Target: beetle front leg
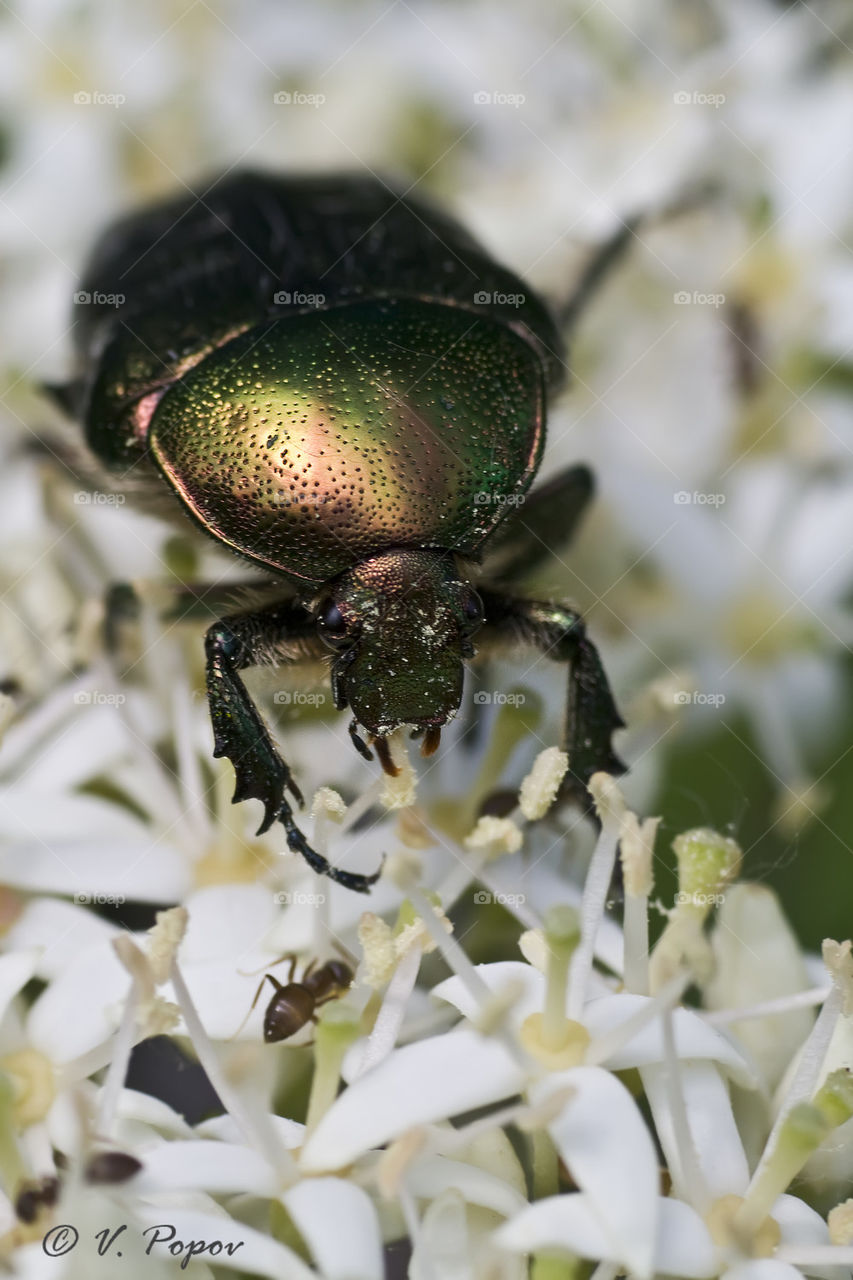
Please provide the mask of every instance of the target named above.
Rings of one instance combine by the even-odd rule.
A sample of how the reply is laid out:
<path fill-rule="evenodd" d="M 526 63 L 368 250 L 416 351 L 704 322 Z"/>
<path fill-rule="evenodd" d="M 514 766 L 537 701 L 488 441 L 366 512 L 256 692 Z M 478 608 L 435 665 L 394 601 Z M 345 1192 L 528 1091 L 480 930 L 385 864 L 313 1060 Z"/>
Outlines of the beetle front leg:
<path fill-rule="evenodd" d="M 544 603 L 514 598 L 492 591 L 480 590 L 486 621 L 481 636 L 488 643 L 489 638 L 518 640 L 531 644 L 549 658 L 569 664 L 568 691 L 563 745 L 569 759 L 569 769 L 562 787 L 562 795 L 579 800 L 588 811 L 592 803 L 588 790 L 589 779 L 597 771 L 620 775 L 628 769 L 612 748 L 612 734 L 625 725 L 617 709 L 598 651 L 586 634 L 585 624 L 578 613 L 565 605 Z"/>
<path fill-rule="evenodd" d="M 233 803 L 250 798 L 259 799 L 264 806 L 264 818 L 258 830 L 259 835 L 268 830 L 276 819 L 283 824 L 289 848 L 303 857 L 315 871 L 357 892 L 368 892 L 381 870 L 369 876 L 350 872 L 334 867 L 312 848 L 296 824 L 286 793 L 288 789 L 301 806 L 302 796 L 238 673 L 247 667 L 264 664 L 288 640 L 307 645 L 314 639 L 313 624 L 306 613 L 291 606 L 260 613 L 233 616 L 219 621 L 208 630 L 205 641 L 207 692 L 215 742 L 214 757 L 228 757 L 237 774 Z"/>

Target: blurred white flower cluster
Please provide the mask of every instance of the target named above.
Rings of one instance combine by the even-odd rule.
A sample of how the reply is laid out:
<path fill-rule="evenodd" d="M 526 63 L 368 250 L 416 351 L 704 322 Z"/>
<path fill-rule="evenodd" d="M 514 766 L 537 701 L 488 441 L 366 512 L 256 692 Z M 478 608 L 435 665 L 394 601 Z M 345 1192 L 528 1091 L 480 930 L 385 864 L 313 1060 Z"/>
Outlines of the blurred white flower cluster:
<path fill-rule="evenodd" d="M 367 913 L 357 896 L 306 871 L 273 894 L 269 878 L 192 888 L 144 937 L 105 923 L 81 905 L 35 895 L 15 913 L 0 963 L 0 1174 L 6 1187 L 0 1248 L 14 1275 L 38 1275 L 46 1252 L 62 1277 L 114 1274 L 116 1252 L 138 1263 L 139 1276 L 205 1262 L 263 1276 L 382 1279 L 384 1245 L 407 1241 L 399 1275 L 521 1278 L 532 1256 L 535 1275 L 574 1276 L 585 1259 L 602 1275 L 767 1278 L 844 1275 L 853 1264 L 853 1202 L 841 1198 L 853 1175 L 853 959 L 849 943 L 825 942 L 822 961 L 803 956 L 769 888 L 737 881 L 742 852 L 733 840 L 701 827 L 676 838 L 680 888 L 656 945 L 648 945 L 657 820 L 638 821 L 607 774 L 592 779 L 602 828 L 582 891 L 512 853 L 525 824 L 548 808 L 567 757 L 549 748 L 523 784 L 517 809 L 504 819 L 483 819 L 464 845 L 442 840 L 442 858 L 421 862 L 430 831 L 409 805 L 398 809 L 397 833 L 380 820 L 373 835 L 401 845 Z M 315 1010 L 317 1024 L 276 1045 L 263 1044 L 252 998 L 259 972 L 276 977 L 272 1001 L 291 1001 L 296 956 L 360 952 L 354 984 Z M 224 1113 L 191 1125 L 173 1108 L 124 1084 L 133 1044 L 161 1034 L 175 1036 L 199 1060 Z M 517 936 L 521 957 L 473 965 L 448 919 L 463 898 L 502 901 L 526 929 Z M 318 840 L 325 822 L 344 835 L 350 815 L 328 789 L 314 799 Z M 605 912 L 618 849 L 625 883 L 621 929 Z M 419 977 L 436 951 L 454 975 L 434 986 Z M 15 997 L 35 977 L 45 986 L 30 1008 Z M 311 1035 L 313 1068 L 306 1101 L 303 1044 Z M 691 983 L 700 1004 L 683 1003 Z"/>
<path fill-rule="evenodd" d="M 282 835 L 251 836 L 258 815 L 230 805 L 233 771 L 213 762 L 201 667 L 203 622 L 173 612 L 174 593 L 195 579 L 238 580 L 241 567 L 114 498 L 100 502 L 32 444 L 60 429 L 37 384 L 68 373 L 68 309 L 85 251 L 116 211 L 232 166 L 370 169 L 450 205 L 501 259 L 558 303 L 607 237 L 637 219 L 627 252 L 580 315 L 573 336 L 571 389 L 552 414 L 543 476 L 582 459 L 595 468 L 601 496 L 571 555 L 557 554 L 542 579 L 585 609 L 627 713 L 625 790 L 634 809 L 648 811 L 672 737 L 741 713 L 778 788 L 778 816 L 795 833 L 826 799 L 808 758 L 843 712 L 841 661 L 851 639 L 853 308 L 853 21 L 846 1 L 619 0 L 315 3 L 292 12 L 268 0 L 226 3 L 33 0 L 0 31 L 0 198 L 2 471 L 0 475 L 0 720 L 0 1260 L 15 1277 L 254 1275 L 338 1280 L 683 1276 L 760 1280 L 846 1276 L 853 1268 L 853 971 L 849 943 L 826 941 L 821 958 L 802 951 L 770 887 L 740 880 L 740 848 L 708 827 L 676 838 L 676 900 L 655 899 L 655 822 L 636 820 L 612 779 L 597 777 L 598 841 L 548 809 L 559 771 L 559 670 L 525 655 L 499 670 L 507 698 L 489 709 L 480 751 L 466 754 L 454 732 L 420 773 L 416 798 L 377 779 L 319 693 L 298 701 L 285 672 L 252 677 L 301 780 L 316 791 L 309 833 L 332 860 L 369 872 L 387 852 L 386 872 L 367 903 L 282 855 Z M 287 1043 L 263 1044 L 265 993 L 250 1012 L 259 980 L 344 956 L 356 980 Z M 135 1044 L 161 1034 L 199 1063 L 222 1106 L 202 1121 L 126 1084 Z M 528 778 L 507 818 L 484 803 Z M 607 903 L 616 863 L 621 862 L 624 900 Z M 159 909 L 154 930 L 126 924 Z"/>

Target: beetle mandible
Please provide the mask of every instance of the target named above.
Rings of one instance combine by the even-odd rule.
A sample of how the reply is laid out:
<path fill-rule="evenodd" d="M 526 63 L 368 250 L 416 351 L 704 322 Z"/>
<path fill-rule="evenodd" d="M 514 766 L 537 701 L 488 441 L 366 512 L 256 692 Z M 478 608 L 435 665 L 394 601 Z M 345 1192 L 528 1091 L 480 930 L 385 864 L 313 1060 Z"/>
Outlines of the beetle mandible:
<path fill-rule="evenodd" d="M 495 645 L 524 642 L 569 667 L 565 744 L 571 763 L 563 791 L 588 804 L 586 785 L 594 771 L 624 772 L 610 739 L 622 724 L 596 650 L 572 607 L 520 597 L 518 584 L 556 545 L 567 542 L 593 492 L 587 467 L 573 466 L 530 495 L 541 460 L 548 403 L 564 382 L 564 344 L 558 321 L 540 298 L 448 215 L 371 177 L 354 174 L 310 176 L 244 172 L 227 175 L 196 195 L 163 201 L 116 222 L 103 234 L 85 270 L 75 306 L 75 372 L 53 395 L 84 427 L 89 447 L 119 484 L 170 491 L 175 507 L 216 540 L 264 571 L 277 586 L 271 603 L 225 615 L 206 632 L 207 689 L 217 757 L 228 756 L 236 772 L 235 802 L 256 797 L 265 807 L 259 834 L 281 820 L 289 847 L 342 885 L 365 893 L 378 877 L 341 870 L 314 851 L 294 820 L 288 793 L 301 804 L 301 794 L 239 674 L 252 665 L 329 657 L 333 704 L 352 710 L 351 739 L 364 755 L 373 744 L 386 771 L 394 771 L 386 738 L 402 724 L 422 734 L 425 755 L 437 749 L 441 728 L 461 706 L 464 660 Z"/>

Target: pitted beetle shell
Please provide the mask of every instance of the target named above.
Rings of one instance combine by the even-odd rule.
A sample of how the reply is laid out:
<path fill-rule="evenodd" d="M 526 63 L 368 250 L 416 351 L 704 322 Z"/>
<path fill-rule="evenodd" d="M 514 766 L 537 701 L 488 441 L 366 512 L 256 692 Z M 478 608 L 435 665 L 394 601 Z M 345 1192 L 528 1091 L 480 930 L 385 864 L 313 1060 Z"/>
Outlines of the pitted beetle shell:
<path fill-rule="evenodd" d="M 544 392 L 535 353 L 517 334 L 489 320 L 430 303 L 389 301 L 356 303 L 251 330 L 209 356 L 164 395 L 152 419 L 148 439 L 159 467 L 204 528 L 234 549 L 275 569 L 321 584 L 358 561 L 389 546 L 417 548 L 439 547 L 470 555 L 504 516 L 506 499 L 526 487 L 539 461 L 544 415 Z"/>
<path fill-rule="evenodd" d="M 363 556 L 390 545 L 440 547 L 471 556 L 530 484 L 541 456 L 546 390 L 561 381 L 561 340 L 546 307 L 514 274 L 493 261 L 466 231 L 445 215 L 362 176 L 295 177 L 242 173 L 217 182 L 199 198 L 168 201 L 119 222 L 103 237 L 84 276 L 74 320 L 79 372 L 67 395 L 96 454 L 115 472 L 160 470 L 207 533 L 293 580 L 319 584 Z"/>

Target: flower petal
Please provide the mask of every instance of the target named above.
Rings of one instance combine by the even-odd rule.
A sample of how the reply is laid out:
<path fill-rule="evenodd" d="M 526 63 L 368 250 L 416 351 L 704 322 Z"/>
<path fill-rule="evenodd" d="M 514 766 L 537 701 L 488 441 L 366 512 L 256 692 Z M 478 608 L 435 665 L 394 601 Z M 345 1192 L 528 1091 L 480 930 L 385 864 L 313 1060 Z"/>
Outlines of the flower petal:
<path fill-rule="evenodd" d="M 477 974 L 491 990 L 497 993 L 509 987 L 517 987 L 519 995 L 508 1015 L 507 1021 L 516 1031 L 528 1015 L 541 1010 L 544 1002 L 545 976 L 531 965 L 520 961 L 504 961 L 475 966 Z M 432 997 L 451 1003 L 465 1018 L 477 1017 L 481 1007 L 467 985 L 459 976 L 455 975 L 435 986 L 430 993 Z"/>
<path fill-rule="evenodd" d="M 523 1209 L 526 1204 L 526 1199 L 499 1177 L 473 1165 L 436 1155 L 423 1157 L 417 1160 L 406 1174 L 405 1183 L 407 1190 L 416 1197 L 433 1199 L 446 1190 L 451 1189 L 459 1192 L 467 1202 L 489 1208 L 505 1217 L 510 1217 Z"/>
<path fill-rule="evenodd" d="M 800 946 L 783 912 L 776 894 L 764 884 L 739 883 L 728 888 L 717 914 L 712 939 L 715 961 L 714 977 L 705 987 L 705 1006 L 711 1010 L 729 1009 L 758 1004 L 808 989 L 809 981 Z M 816 1014 L 809 1008 L 793 1008 L 779 1014 L 733 1022 L 732 1037 L 753 1055 L 768 1089 L 775 1089 L 787 1065 L 809 1034 Z"/>
<path fill-rule="evenodd" d="M 91 945 L 116 935 L 121 930 L 85 907 L 54 898 L 37 898 L 29 901 L 23 912 L 10 929 L 4 940 L 6 947 L 37 946 L 43 950 L 37 966 L 37 974 L 47 980 L 60 976 L 82 950 Z"/>
<path fill-rule="evenodd" d="M 198 890 L 190 895 L 185 902 L 189 917 L 187 930 L 181 947 L 181 964 L 185 973 L 193 965 L 218 960 L 228 960 L 233 966 L 237 957 L 240 970 L 250 970 L 256 954 L 260 956 L 259 943 L 280 913 L 271 890 L 258 883 L 214 885 Z M 270 948 L 266 952 L 270 966 L 282 954 Z"/>
<path fill-rule="evenodd" d="M 828 1245 L 830 1241 L 829 1229 L 825 1220 L 819 1213 L 798 1197 L 786 1194 L 779 1197 L 773 1206 L 772 1216 L 778 1223 L 781 1229 L 781 1244 L 785 1246 L 804 1245 Z"/>
<path fill-rule="evenodd" d="M 691 1010 L 679 1008 L 672 1011 L 676 1053 L 679 1059 L 713 1059 L 739 1084 L 747 1088 L 756 1087 L 757 1079 L 754 1068 L 728 1039 Z M 650 1003 L 649 997 L 624 993 L 596 998 L 584 1007 L 583 1020 L 592 1037 L 597 1038 L 615 1029 Z M 641 1028 L 627 1043 L 606 1059 L 606 1067 L 616 1071 L 664 1060 L 664 1043 L 661 1019 L 657 1018 Z"/>
<path fill-rule="evenodd" d="M 639 1277 L 650 1276 L 654 1269 L 658 1200 L 658 1162 L 654 1144 L 642 1116 L 625 1086 L 607 1071 L 596 1067 L 578 1067 L 538 1082 L 529 1092 L 534 1103 L 543 1101 L 559 1089 L 569 1087 L 574 1091 L 556 1120 L 547 1126 L 550 1134 L 579 1188 L 586 1193 L 606 1235 L 610 1253 L 624 1262 Z"/>
<path fill-rule="evenodd" d="M 166 1224 L 176 1230 L 172 1242 L 182 1240 L 187 1248 L 190 1242 L 207 1242 L 209 1251 L 195 1255 L 202 1261 L 209 1261 L 220 1267 L 229 1267 L 251 1275 L 259 1275 L 274 1280 L 317 1280 L 316 1274 L 292 1251 L 266 1234 L 225 1215 L 189 1211 L 170 1207 L 139 1206 L 135 1212 L 146 1228 Z M 144 1238 L 151 1247 L 151 1259 L 168 1260 L 168 1242 L 151 1244 L 152 1238 L 150 1234 Z M 214 1251 L 214 1243 L 223 1246 Z M 230 1244 L 234 1253 L 226 1252 Z"/>
<path fill-rule="evenodd" d="M 143 1168 L 134 1180 L 133 1190 L 145 1194 L 171 1190 L 203 1190 L 215 1195 L 244 1193 L 265 1197 L 273 1197 L 277 1188 L 276 1177 L 269 1164 L 251 1148 L 230 1143 L 199 1140 L 166 1142 L 145 1152 L 141 1157 Z"/>
<path fill-rule="evenodd" d="M 26 984 L 37 970 L 41 953 L 39 948 L 29 948 L 7 953 L 0 958 L 0 1021 L 3 1017 L 10 1004 L 18 993 Z"/>
<path fill-rule="evenodd" d="M 346 1089 L 327 1112 L 303 1148 L 301 1167 L 315 1173 L 342 1167 L 370 1148 L 377 1147 L 415 1126 L 447 1118 L 509 1097 L 523 1087 L 526 1075 L 501 1044 L 465 1027 L 396 1050 Z"/>
<path fill-rule="evenodd" d="M 375 1208 L 366 1192 L 351 1183 L 330 1177 L 307 1180 L 297 1184 L 281 1195 L 281 1199 L 294 1221 L 322 1275 L 329 1280 L 383 1280 L 384 1272 L 381 1235 Z"/>
<path fill-rule="evenodd" d="M 761 1259 L 738 1264 L 723 1273 L 724 1280 L 803 1280 L 803 1273 L 798 1269 L 786 1263 L 770 1259 Z"/>
<path fill-rule="evenodd" d="M 89 947 L 71 963 L 62 975 L 52 982 L 37 1000 L 29 1013 L 27 1027 L 32 1043 L 54 1062 L 60 1064 L 83 1054 L 110 1036 L 116 1030 L 120 1014 L 120 1003 L 127 994 L 130 984 L 130 976 L 119 961 L 110 943 L 106 942 Z"/>
<path fill-rule="evenodd" d="M 677 1008 L 673 1015 L 677 1054 L 681 1058 L 710 1058 L 718 1061 L 737 1082 L 745 1087 L 755 1087 L 756 1075 L 751 1065 L 727 1038 L 690 1010 Z M 541 1010 L 544 1002 L 545 976 L 530 965 L 514 961 L 477 965 L 477 972 L 489 988 L 497 993 L 512 985 L 518 986 L 520 994 L 509 1015 L 509 1024 L 517 1029 L 529 1014 Z M 594 1039 L 612 1032 L 653 1003 L 650 997 L 626 993 L 617 993 L 594 998 L 584 1005 L 582 1021 Z M 610 1070 L 621 1070 L 664 1059 L 663 1035 L 659 1018 L 654 1018 L 604 1061 Z M 468 1019 L 479 1013 L 479 1007 L 466 984 L 456 975 L 435 986 L 431 994 L 453 1005 Z"/>
<path fill-rule="evenodd" d="M 239 1144 L 244 1139 L 240 1127 L 229 1113 L 201 1122 L 194 1131 L 201 1136 L 213 1138 L 225 1142 Z M 298 1149 L 303 1143 L 305 1130 L 301 1123 L 275 1115 L 268 1115 L 267 1120 L 269 1126 L 277 1130 L 276 1140 L 289 1150 Z"/>
<path fill-rule="evenodd" d="M 577 1193 L 547 1198 L 528 1207 L 495 1233 L 494 1240 L 498 1246 L 517 1252 L 529 1254 L 548 1249 L 562 1249 L 573 1255 L 627 1265 L 627 1260 L 610 1253 L 610 1242 L 589 1196 Z M 682 1201 L 660 1198 L 658 1205 L 658 1228 L 654 1262 L 655 1273 L 683 1277 L 687 1280 L 704 1280 L 715 1275 L 717 1270 L 715 1250 L 706 1227 L 697 1213 Z"/>
<path fill-rule="evenodd" d="M 744 1194 L 749 1182 L 749 1168 L 733 1113 L 728 1090 L 715 1063 L 686 1061 L 680 1064 L 680 1079 L 693 1147 L 709 1193 L 715 1199 L 728 1194 Z M 671 1101 L 671 1085 L 666 1065 L 650 1064 L 641 1069 L 641 1075 L 659 1139 L 672 1177 L 676 1194 L 688 1199 L 687 1178 L 675 1133 Z"/>

